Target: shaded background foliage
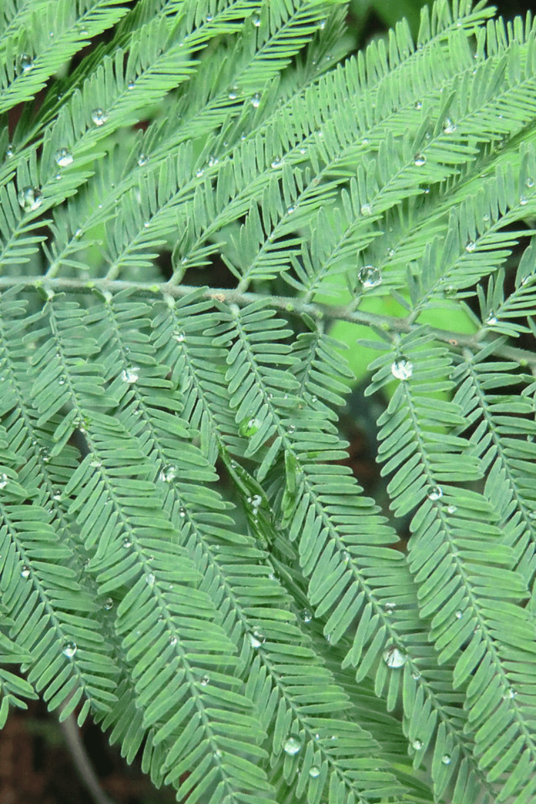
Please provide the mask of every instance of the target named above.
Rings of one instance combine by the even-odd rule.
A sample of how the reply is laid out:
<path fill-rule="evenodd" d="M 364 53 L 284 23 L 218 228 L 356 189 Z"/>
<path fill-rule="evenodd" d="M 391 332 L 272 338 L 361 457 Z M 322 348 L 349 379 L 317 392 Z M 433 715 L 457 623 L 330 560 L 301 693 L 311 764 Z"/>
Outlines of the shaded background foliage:
<path fill-rule="evenodd" d="M 60 727 L 56 714 L 49 713 L 43 701 L 29 701 L 28 711 L 13 710 L 5 727 L 0 733 L 0 804 L 91 804 L 96 801 L 100 804 L 162 804 L 175 801 L 175 792 L 171 788 L 154 789 L 148 776 L 142 773 L 140 757 L 130 766 L 121 758 L 119 746 L 109 746 L 107 735 L 88 720 L 80 731 L 82 745 L 100 781 L 102 792 L 100 799 L 86 789 L 79 775 L 76 759 L 68 747 L 63 723 Z M 387 508 L 386 481 L 380 477 L 379 466 L 375 463 L 377 420 L 385 406 L 378 394 L 365 398 L 362 387 L 358 385 L 349 397 L 340 418 L 343 435 L 349 442 L 348 457 L 345 461 L 366 492 Z M 347 21 L 357 50 L 365 46 L 371 39 L 384 36 L 387 29 L 403 17 L 407 19 L 415 36 L 418 29 L 420 10 L 426 2 L 418 0 L 350 0 Z M 198 277 L 191 271 L 187 278 L 190 284 L 210 284 L 217 287 L 234 286 L 234 279 L 221 261 L 216 261 L 209 272 L 205 269 Z M 501 0 L 494 4 L 506 21 L 533 10 L 532 0 Z M 106 32 L 74 57 L 73 67 L 92 49 L 112 33 Z M 408 532 L 404 518 L 397 520 L 402 549 Z M 521 334 L 517 345 L 526 348 L 534 348 L 532 336 Z M 23 110 L 17 107 L 10 112 L 9 129 L 14 127 Z M 517 265 L 520 255 L 514 251 L 509 261 L 512 266 Z M 477 313 L 477 297 L 470 302 Z M 123 4 L 129 7 L 136 6 L 136 0 Z M 164 274 L 169 266 L 162 264 Z M 36 106 L 41 101 L 37 95 Z"/>

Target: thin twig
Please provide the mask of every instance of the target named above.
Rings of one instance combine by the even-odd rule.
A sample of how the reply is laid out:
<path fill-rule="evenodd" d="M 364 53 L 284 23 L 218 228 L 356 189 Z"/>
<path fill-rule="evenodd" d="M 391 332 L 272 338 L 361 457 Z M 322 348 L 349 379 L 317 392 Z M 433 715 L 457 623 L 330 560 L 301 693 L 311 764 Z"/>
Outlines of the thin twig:
<path fill-rule="evenodd" d="M 0 276 L 0 291 L 13 287 L 35 291 L 40 289 L 52 294 L 61 292 L 80 293 L 96 292 L 113 294 L 129 289 L 133 296 L 181 298 L 195 291 L 202 291 L 202 297 L 218 302 L 242 306 L 264 299 L 274 307 L 288 313 L 301 315 L 306 314 L 317 320 L 327 319 L 340 320 L 362 325 L 373 326 L 389 334 L 408 333 L 420 328 L 422 324 L 412 323 L 407 319 L 349 309 L 348 307 L 307 302 L 294 297 L 271 296 L 222 288 L 216 289 L 166 283 L 135 283 L 126 281 L 101 279 L 87 280 L 60 277 L 46 278 L 42 276 L 31 277 Z M 434 338 L 449 344 L 452 348 L 478 351 L 493 341 L 479 338 L 480 333 L 468 335 L 427 325 L 427 329 Z M 505 344 L 500 336 L 492 353 L 516 362 L 523 366 L 536 366 L 536 353 Z"/>
<path fill-rule="evenodd" d="M 96 804 L 116 804 L 113 800 L 108 797 L 101 787 L 97 776 L 90 761 L 82 741 L 77 723 L 74 715 L 70 714 L 60 725 L 64 735 L 67 746 L 77 771 L 82 781 Z"/>

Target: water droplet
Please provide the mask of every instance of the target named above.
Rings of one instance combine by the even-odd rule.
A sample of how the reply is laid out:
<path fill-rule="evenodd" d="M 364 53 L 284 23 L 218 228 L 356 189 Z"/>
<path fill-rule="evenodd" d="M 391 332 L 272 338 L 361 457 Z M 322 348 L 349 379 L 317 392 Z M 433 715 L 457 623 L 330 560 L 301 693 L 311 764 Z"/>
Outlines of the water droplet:
<path fill-rule="evenodd" d="M 535 183 L 533 178 L 532 177 L 528 177 L 525 182 L 525 184 L 527 188 L 533 188 Z"/>
<path fill-rule="evenodd" d="M 208 160 L 208 166 L 211 167 L 215 166 L 218 162 L 219 161 L 217 157 L 211 155 Z"/>
<path fill-rule="evenodd" d="M 73 642 L 68 642 L 65 646 L 63 653 L 67 658 L 72 658 L 75 654 L 77 650 L 77 645 Z"/>
<path fill-rule="evenodd" d="M 387 251 L 387 256 L 390 258 L 394 257 L 396 253 L 396 251 L 394 248 L 390 247 Z"/>
<path fill-rule="evenodd" d="M 202 686 L 206 686 L 208 685 L 210 680 L 208 675 L 205 675 L 201 678 L 200 683 Z"/>
<path fill-rule="evenodd" d="M 155 577 L 153 573 L 148 573 L 145 578 L 146 582 L 149 586 L 153 586 L 155 582 Z"/>
<path fill-rule="evenodd" d="M 417 110 L 421 110 L 423 106 L 422 101 L 418 100 L 417 100 L 414 105 L 414 108 Z"/>
<path fill-rule="evenodd" d="M 26 212 L 34 211 L 41 206 L 43 199 L 41 191 L 39 189 L 31 187 L 25 187 L 18 192 L 18 202 L 22 209 Z"/>
<path fill-rule="evenodd" d="M 383 659 L 387 666 L 391 668 L 400 668 L 405 664 L 407 659 L 406 654 L 401 651 L 395 646 L 391 646 L 383 652 Z"/>
<path fill-rule="evenodd" d="M 186 511 L 184 507 L 181 507 L 179 511 L 179 515 L 181 518 L 185 518 L 186 516 Z"/>
<path fill-rule="evenodd" d="M 98 127 L 102 126 L 108 118 L 108 116 L 102 108 L 99 107 L 94 109 L 91 113 L 91 118 L 94 124 Z"/>
<path fill-rule="evenodd" d="M 173 339 L 178 343 L 183 343 L 185 340 L 185 336 L 184 332 L 180 331 L 176 331 L 173 336 Z"/>
<path fill-rule="evenodd" d="M 61 167 L 65 167 L 73 163 L 74 159 L 70 151 L 66 148 L 61 148 L 56 152 L 55 156 L 55 160 L 57 164 Z"/>
<path fill-rule="evenodd" d="M 446 754 L 444 754 L 441 759 L 441 761 L 444 765 L 448 765 L 451 763 L 451 759 L 450 755 Z"/>
<path fill-rule="evenodd" d="M 291 424 L 288 428 L 288 432 L 289 434 L 293 434 L 294 433 L 296 429 L 295 425 Z"/>
<path fill-rule="evenodd" d="M 447 510 L 448 514 L 452 514 L 456 512 L 457 510 L 457 506 L 450 504 L 449 506 L 448 504 Z"/>
<path fill-rule="evenodd" d="M 287 214 L 293 214 L 295 211 L 295 207 L 293 206 L 289 206 L 287 209 Z"/>
<path fill-rule="evenodd" d="M 301 617 L 304 623 L 308 624 L 309 623 L 310 623 L 313 617 L 312 613 L 308 608 L 304 608 L 301 612 Z"/>
<path fill-rule="evenodd" d="M 498 323 L 498 319 L 497 319 L 493 310 L 490 310 L 490 311 L 486 319 L 485 323 L 492 326 L 496 325 Z"/>
<path fill-rule="evenodd" d="M 178 641 L 176 636 L 170 636 L 169 640 L 169 644 L 173 646 L 177 644 L 177 640 Z"/>
<path fill-rule="evenodd" d="M 151 224 L 151 222 L 149 221 L 145 221 L 144 224 L 144 228 L 149 228 Z"/>
<path fill-rule="evenodd" d="M 82 237 L 83 231 L 81 228 L 78 228 L 74 233 L 74 237 L 77 239 L 79 239 Z"/>
<path fill-rule="evenodd" d="M 58 385 L 62 386 L 63 385 L 67 382 L 66 381 L 65 377 L 61 376 L 58 381 Z"/>
<path fill-rule="evenodd" d="M 258 14 L 254 14 L 252 18 L 252 22 L 255 27 L 260 27 L 261 22 L 260 17 Z"/>
<path fill-rule="evenodd" d="M 148 158 L 146 154 L 142 153 L 140 153 L 137 162 L 140 167 L 144 166 L 148 161 Z"/>
<path fill-rule="evenodd" d="M 29 578 L 31 574 L 31 570 L 30 569 L 27 565 L 23 565 L 21 571 L 21 576 L 24 580 Z"/>
<path fill-rule="evenodd" d="M 421 740 L 417 738 L 412 741 L 412 747 L 416 750 L 421 750 L 423 746 L 423 744 Z"/>
<path fill-rule="evenodd" d="M 439 486 L 434 486 L 430 491 L 428 495 L 428 498 L 432 501 L 436 501 L 440 499 L 443 495 L 443 491 L 441 487 Z"/>
<path fill-rule="evenodd" d="M 457 610 L 455 614 L 455 616 L 457 619 L 461 619 L 463 616 L 463 611 L 461 610 Z"/>
<path fill-rule="evenodd" d="M 130 369 L 124 369 L 121 373 L 121 377 L 122 381 L 131 384 L 135 383 L 138 379 L 139 375 L 137 372 L 138 371 L 137 367 Z"/>
<path fill-rule="evenodd" d="M 6 152 L 6 157 L 8 158 L 12 158 L 14 154 L 14 150 L 12 145 L 10 143 L 7 147 Z"/>
<path fill-rule="evenodd" d="M 258 648 L 266 641 L 266 637 L 259 631 L 256 628 L 249 636 L 250 643 L 253 648 Z"/>
<path fill-rule="evenodd" d="M 228 97 L 231 100 L 236 100 L 238 96 L 238 88 L 233 86 L 229 92 Z"/>
<path fill-rule="evenodd" d="M 271 168 L 276 169 L 282 166 L 283 162 L 284 161 L 280 158 L 282 157 L 276 157 L 271 163 Z"/>
<path fill-rule="evenodd" d="M 509 689 L 502 696 L 504 700 L 510 699 L 514 699 L 515 698 L 517 694 L 513 687 L 509 687 Z"/>
<path fill-rule="evenodd" d="M 18 62 L 19 66 L 19 70 L 23 73 L 25 73 L 32 69 L 34 64 L 34 59 L 29 55 L 24 53 L 19 56 Z"/>
<path fill-rule="evenodd" d="M 319 25 L 319 30 L 324 30 L 326 26 L 326 20 L 322 20 Z"/>
<path fill-rule="evenodd" d="M 257 508 L 261 505 L 262 501 L 262 497 L 259 495 L 254 495 L 253 497 L 249 498 L 248 499 L 248 500 L 251 504 L 253 508 Z"/>
<path fill-rule="evenodd" d="M 108 611 L 112 609 L 113 607 L 113 601 L 110 597 L 106 599 L 103 605 L 103 608 Z"/>
<path fill-rule="evenodd" d="M 366 265 L 359 270 L 358 278 L 364 289 L 370 289 L 381 285 L 382 279 L 381 271 L 377 268 L 371 265 Z"/>
<path fill-rule="evenodd" d="M 211 15 L 207 15 L 206 20 L 207 24 L 208 23 L 212 22 L 213 18 L 213 16 Z"/>
<path fill-rule="evenodd" d="M 423 166 L 426 162 L 426 157 L 422 154 L 419 153 L 415 155 L 414 160 L 414 164 L 417 166 Z"/>
<path fill-rule="evenodd" d="M 319 767 L 315 765 L 312 765 L 309 771 L 309 776 L 313 778 L 317 778 L 320 774 L 320 772 L 321 772 Z"/>
<path fill-rule="evenodd" d="M 299 736 L 295 735 L 291 735 L 286 740 L 283 747 L 286 754 L 292 756 L 298 753 L 302 747 L 303 742 Z"/>
<path fill-rule="evenodd" d="M 256 434 L 260 428 L 261 422 L 258 418 L 252 417 L 241 427 L 242 435 L 246 437 L 250 437 Z"/>
<path fill-rule="evenodd" d="M 135 87 L 135 83 L 134 81 L 130 81 L 127 85 L 127 89 L 130 91 L 134 89 Z"/>
<path fill-rule="evenodd" d="M 0 489 L 1 489 L 5 488 L 8 482 L 8 476 L 4 473 L 0 473 Z"/>
<path fill-rule="evenodd" d="M 418 670 L 414 670 L 411 675 L 414 680 L 419 680 L 421 677 L 421 672 Z"/>
<path fill-rule="evenodd" d="M 261 98 L 261 96 L 259 92 L 255 93 L 251 99 L 251 104 L 254 108 L 258 108 L 260 104 Z"/>
<path fill-rule="evenodd" d="M 171 464 L 165 466 L 161 472 L 160 471 L 159 479 L 165 482 L 170 482 L 175 479 L 177 472 L 177 467 Z"/>
<path fill-rule="evenodd" d="M 53 492 L 52 497 L 55 501 L 60 501 L 61 499 L 61 492 L 59 489 L 55 489 Z"/>
<path fill-rule="evenodd" d="M 386 602 L 384 605 L 385 611 L 387 615 L 390 615 L 395 611 L 396 607 L 396 603 L 392 602 Z"/>
<path fill-rule="evenodd" d="M 131 547 L 132 545 L 132 544 L 131 540 L 127 537 L 125 537 L 122 542 L 123 547 L 127 549 Z"/>
<path fill-rule="evenodd" d="M 365 203 L 361 205 L 360 209 L 361 215 L 366 216 L 370 216 L 372 213 L 372 205 L 367 203 Z"/>
<path fill-rule="evenodd" d="M 471 253 L 475 251 L 476 247 L 475 241 L 469 240 L 467 243 L 465 248 L 466 252 Z"/>
<path fill-rule="evenodd" d="M 204 170 L 200 168 L 196 171 L 196 175 L 198 178 L 203 176 L 204 172 Z"/>
<path fill-rule="evenodd" d="M 394 377 L 401 380 L 405 380 L 409 379 L 412 375 L 413 371 L 413 364 L 409 361 L 405 359 L 394 362 L 391 367 L 391 371 Z"/>
<path fill-rule="evenodd" d="M 456 131 L 456 126 L 450 118 L 446 118 L 443 124 L 443 132 L 447 134 L 450 134 Z"/>
<path fill-rule="evenodd" d="M 528 200 L 526 196 L 525 195 L 521 195 L 519 199 L 519 203 L 522 207 L 523 206 L 528 204 Z"/>

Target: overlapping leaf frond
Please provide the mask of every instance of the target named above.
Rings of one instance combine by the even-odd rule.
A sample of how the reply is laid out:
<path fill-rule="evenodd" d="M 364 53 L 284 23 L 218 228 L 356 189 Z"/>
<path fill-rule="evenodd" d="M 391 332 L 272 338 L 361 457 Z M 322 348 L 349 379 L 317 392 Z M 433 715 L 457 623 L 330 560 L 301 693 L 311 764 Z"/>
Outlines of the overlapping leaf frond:
<path fill-rule="evenodd" d="M 0 110 L 6 113 L 0 181 L 0 720 L 39 694 L 62 718 L 95 719 L 130 763 L 138 754 L 155 785 L 169 784 L 189 803 L 427 804 L 528 804 L 536 794 L 534 712 L 535 592 L 534 395 L 534 273 L 536 28 L 531 17 L 506 25 L 481 3 L 442 0 L 423 12 L 415 43 L 405 22 L 354 56 L 343 3 L 317 0 L 143 0 L 128 8 L 110 0 L 50 3 L 10 0 L 0 14 Z M 338 319 L 370 326 L 377 357 L 369 367 L 365 392 L 384 399 L 377 454 L 387 489 L 365 491 L 349 464 L 342 411 L 355 379 L 329 326 Z M 80 51 L 62 78 L 57 71 Z"/>

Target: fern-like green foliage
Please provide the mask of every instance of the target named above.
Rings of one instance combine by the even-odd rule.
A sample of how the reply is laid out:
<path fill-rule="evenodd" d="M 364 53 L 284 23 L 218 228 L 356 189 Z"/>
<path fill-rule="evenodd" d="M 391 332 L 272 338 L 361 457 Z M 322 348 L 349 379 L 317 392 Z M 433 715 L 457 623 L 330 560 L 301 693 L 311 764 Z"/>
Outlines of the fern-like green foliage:
<path fill-rule="evenodd" d="M 61 718 L 94 719 L 131 762 L 141 750 L 143 771 L 191 804 L 374 804 L 528 804 L 536 800 L 536 380 L 536 251 L 530 240 L 536 214 L 536 25 L 530 16 L 506 25 L 482 2 L 440 0 L 423 12 L 416 42 L 405 22 L 355 56 L 345 25 L 346 5 L 336 0 L 140 0 L 6 0 L 0 13 L 0 716 L 2 726 L 10 709 L 40 695 Z M 349 467 L 340 413 L 355 382 L 342 345 L 330 330 L 342 323 L 352 359 L 374 348 L 364 391 L 383 401 L 377 453 L 391 504 L 367 497 Z"/>

